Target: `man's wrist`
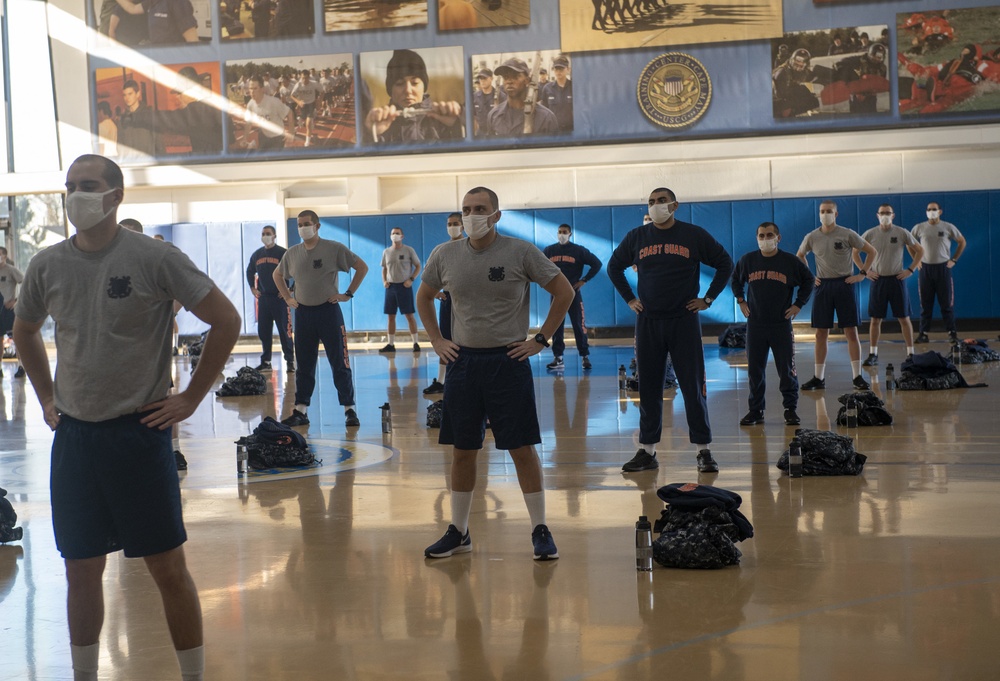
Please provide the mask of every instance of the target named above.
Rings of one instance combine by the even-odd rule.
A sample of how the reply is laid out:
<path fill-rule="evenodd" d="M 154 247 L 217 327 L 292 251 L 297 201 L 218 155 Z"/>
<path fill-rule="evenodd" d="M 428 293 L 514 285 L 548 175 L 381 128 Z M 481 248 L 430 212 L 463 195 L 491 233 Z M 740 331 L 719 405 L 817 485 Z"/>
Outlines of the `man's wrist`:
<path fill-rule="evenodd" d="M 354 297 L 354 293 L 348 289 L 349 290 L 345 290 L 344 295 L 345 295 L 349 298 L 353 298 Z"/>

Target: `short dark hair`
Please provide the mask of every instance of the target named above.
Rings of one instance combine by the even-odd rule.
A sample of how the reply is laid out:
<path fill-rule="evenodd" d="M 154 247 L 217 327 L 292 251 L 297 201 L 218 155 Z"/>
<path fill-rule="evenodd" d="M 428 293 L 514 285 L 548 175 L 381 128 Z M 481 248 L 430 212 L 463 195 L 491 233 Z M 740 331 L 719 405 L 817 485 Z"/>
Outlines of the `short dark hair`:
<path fill-rule="evenodd" d="M 663 192 L 668 194 L 672 201 L 677 201 L 676 196 L 674 192 L 670 189 L 665 187 L 660 187 L 653 189 L 650 193 L 650 195 L 657 193 Z"/>
<path fill-rule="evenodd" d="M 298 218 L 307 217 L 311 218 L 318 226 L 320 222 L 319 217 L 314 211 L 310 210 L 302 210 L 298 215 Z"/>
<path fill-rule="evenodd" d="M 263 87 L 264 84 L 263 77 L 259 75 L 251 75 L 248 80 L 250 82 L 256 82 L 259 86 Z"/>
<path fill-rule="evenodd" d="M 446 219 L 456 218 L 461 219 L 462 217 L 462 213 L 460 212 L 453 212 L 448 215 Z"/>
<path fill-rule="evenodd" d="M 402 233 L 404 233 L 404 231 L 401 227 L 395 226 L 390 229 L 390 233 L 393 231 L 398 230 Z"/>
<path fill-rule="evenodd" d="M 895 212 L 893 207 L 891 204 L 887 203 L 883 203 L 878 206 L 879 210 L 880 209 L 884 207 L 888 207 Z"/>
<path fill-rule="evenodd" d="M 140 88 L 137 82 L 133 78 L 125 81 L 122 87 L 123 90 L 131 88 L 137 92 L 140 92 Z"/>
<path fill-rule="evenodd" d="M 276 234 L 276 230 L 274 226 L 270 225 L 265 225 L 262 229 L 262 231 L 267 230 L 271 230 L 272 233 Z"/>
<path fill-rule="evenodd" d="M 829 204 L 833 206 L 836 211 L 838 207 L 836 201 L 835 201 L 831 199 L 825 199 L 820 202 L 820 205 L 827 204 Z"/>
<path fill-rule="evenodd" d="M 111 108 L 109 102 L 105 101 L 102 101 L 97 103 L 97 108 L 99 112 L 103 112 L 106 116 L 110 118 L 112 114 Z"/>
<path fill-rule="evenodd" d="M 140 233 L 144 233 L 143 227 L 141 223 L 137 220 L 132 218 L 125 218 L 119 221 L 119 225 L 129 228 Z"/>
<path fill-rule="evenodd" d="M 96 162 L 102 164 L 103 168 L 102 173 L 102 177 L 110 187 L 124 189 L 124 181 L 121 169 L 115 162 L 103 156 L 92 154 L 84 154 L 75 159 L 72 165 L 79 163 Z"/>
<path fill-rule="evenodd" d="M 467 191 L 465 195 L 480 193 L 487 193 L 490 199 L 492 207 L 495 211 L 499 209 L 499 203 L 497 195 L 493 190 L 482 186 L 477 186 Z"/>
<path fill-rule="evenodd" d="M 568 224 L 563 223 L 558 226 L 557 231 L 560 229 L 565 228 L 571 232 L 572 234 L 573 228 Z"/>
<path fill-rule="evenodd" d="M 780 229 L 774 222 L 766 221 L 760 224 L 757 229 L 758 230 L 765 227 L 772 227 L 776 234 L 780 235 Z"/>

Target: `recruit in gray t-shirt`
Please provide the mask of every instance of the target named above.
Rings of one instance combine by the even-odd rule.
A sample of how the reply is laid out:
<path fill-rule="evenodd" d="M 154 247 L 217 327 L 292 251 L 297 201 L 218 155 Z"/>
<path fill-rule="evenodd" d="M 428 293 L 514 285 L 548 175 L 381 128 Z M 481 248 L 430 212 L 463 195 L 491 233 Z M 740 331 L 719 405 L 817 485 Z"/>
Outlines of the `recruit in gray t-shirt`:
<path fill-rule="evenodd" d="M 79 251 L 71 238 L 35 254 L 27 269 L 14 314 L 28 323 L 40 323 L 49 315 L 54 320 L 57 362 L 54 385 L 55 405 L 60 411 L 83 421 L 98 422 L 136 412 L 140 407 L 164 398 L 169 391 L 174 299 L 191 311 L 214 287 L 214 283 L 174 246 L 122 228 L 108 247 L 97 253 Z"/>
<path fill-rule="evenodd" d="M 385 249 L 382 256 L 381 266 L 386 269 L 386 277 L 388 282 L 398 284 L 408 280 L 420 265 L 420 261 L 414 249 L 401 243 L 398 249 L 394 245 Z"/>
<path fill-rule="evenodd" d="M 23 281 L 23 275 L 19 270 L 8 263 L 0 266 L 0 295 L 4 301 L 8 301 L 14 298 L 17 285 Z"/>
<path fill-rule="evenodd" d="M 914 246 L 919 244 L 910 232 L 901 227 L 891 224 L 886 230 L 880 226 L 872 228 L 863 234 L 862 238 L 873 246 L 878 251 L 873 263 L 866 262 L 866 268 L 881 276 L 894 276 L 903 271 L 903 253 L 907 245 Z"/>
<path fill-rule="evenodd" d="M 813 252 L 816 260 L 816 276 L 821 279 L 832 278 L 846 278 L 853 274 L 852 256 L 854 248 L 863 249 L 866 243 L 856 232 L 837 225 L 828 233 L 823 233 L 822 228 L 818 228 L 807 234 L 803 240 L 798 252 L 802 254 Z"/>
<path fill-rule="evenodd" d="M 339 292 L 338 277 L 339 272 L 348 272 L 359 258 L 341 243 L 320 238 L 313 250 L 307 249 L 304 243 L 297 244 L 288 249 L 279 263 L 278 270 L 285 279 L 295 279 L 295 299 L 301 304 L 311 306 L 321 305 Z"/>
<path fill-rule="evenodd" d="M 951 259 L 951 241 L 963 237 L 957 227 L 951 223 L 940 221 L 933 225 L 926 221 L 913 226 L 912 233 L 924 249 L 924 256 L 922 262 L 928 264 L 942 264 Z"/>
<path fill-rule="evenodd" d="M 459 346 L 473 348 L 498 347 L 525 340 L 529 331 L 530 282 L 545 286 L 561 272 L 535 245 L 522 240 L 497 234 L 496 240 L 482 251 L 473 250 L 468 238 L 444 243 L 434 249 L 428 259 L 421 280 L 436 291 L 448 289 L 452 302 L 452 339 Z"/>

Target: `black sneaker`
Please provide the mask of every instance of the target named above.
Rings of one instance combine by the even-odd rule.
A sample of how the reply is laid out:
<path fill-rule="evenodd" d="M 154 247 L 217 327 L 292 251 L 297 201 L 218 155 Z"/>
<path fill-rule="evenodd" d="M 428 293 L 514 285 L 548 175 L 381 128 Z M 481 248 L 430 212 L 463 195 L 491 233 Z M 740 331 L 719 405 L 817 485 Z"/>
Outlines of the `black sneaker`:
<path fill-rule="evenodd" d="M 741 426 L 748 426 L 762 424 L 764 423 L 764 413 L 761 411 L 749 411 L 739 422 Z"/>
<path fill-rule="evenodd" d="M 718 472 L 719 468 L 717 463 L 712 456 L 711 452 L 707 449 L 703 449 L 698 452 L 696 459 L 698 472 L 703 473 L 714 473 Z"/>
<path fill-rule="evenodd" d="M 559 555 L 551 533 L 545 524 L 540 524 L 534 528 L 532 533 L 533 555 L 534 560 L 542 561 L 558 559 Z"/>
<path fill-rule="evenodd" d="M 814 377 L 800 387 L 800 390 L 805 391 L 809 391 L 820 390 L 825 389 L 825 379 L 820 379 L 814 376 Z"/>
<path fill-rule="evenodd" d="M 853 383 L 854 389 L 859 390 L 869 390 L 871 386 L 860 374 L 854 378 Z"/>
<path fill-rule="evenodd" d="M 951 331 L 948 335 L 949 341 L 953 344 L 959 344 L 959 339 L 957 331 Z"/>
<path fill-rule="evenodd" d="M 413 353 L 417 353 L 421 352 L 421 348 L 419 344 L 420 343 L 414 342 L 412 346 Z"/>
<path fill-rule="evenodd" d="M 261 372 L 268 371 L 272 371 L 272 366 L 271 362 L 267 361 L 262 361 L 255 369 Z"/>
<path fill-rule="evenodd" d="M 430 385 L 422 391 L 424 395 L 442 394 L 444 391 L 444 385 L 435 378 Z"/>
<path fill-rule="evenodd" d="M 358 416 L 354 408 L 350 408 L 345 411 L 345 427 L 360 427 L 360 422 Z"/>
<path fill-rule="evenodd" d="M 394 353 L 396 349 L 393 343 L 389 343 L 386 345 L 377 352 L 381 353 Z"/>
<path fill-rule="evenodd" d="M 584 356 L 582 360 L 582 368 L 584 371 L 588 371 L 592 370 L 592 364 L 588 356 Z"/>
<path fill-rule="evenodd" d="M 292 412 L 288 417 L 281 421 L 282 424 L 292 427 L 296 427 L 309 425 L 310 422 L 307 415 L 295 409 Z"/>
<path fill-rule="evenodd" d="M 553 361 L 547 364 L 546 367 L 549 370 L 564 370 L 564 359 L 560 356 L 558 357 L 554 357 Z"/>
<path fill-rule="evenodd" d="M 188 464 L 185 457 L 178 449 L 173 452 L 174 456 L 177 470 L 180 471 L 184 471 L 188 469 Z"/>
<path fill-rule="evenodd" d="M 290 373 L 294 373 L 295 371 L 295 366 L 293 361 L 288 361 L 286 365 L 287 372 Z"/>
<path fill-rule="evenodd" d="M 425 549 L 425 558 L 445 558 L 457 553 L 466 553 L 471 552 L 472 547 L 470 534 L 468 530 L 463 536 L 454 525 L 450 524 L 446 532 L 440 540 Z"/>
<path fill-rule="evenodd" d="M 23 367 L 24 366 L 19 366 L 14 375 L 14 378 L 24 378 L 26 375 L 25 371 Z"/>
<path fill-rule="evenodd" d="M 925 343 L 929 342 L 929 338 L 927 334 L 923 332 L 920 332 L 914 341 L 917 343 Z"/>
<path fill-rule="evenodd" d="M 792 426 L 800 425 L 801 422 L 799 417 L 794 409 L 789 408 L 784 410 L 784 419 L 785 425 Z"/>
<path fill-rule="evenodd" d="M 640 448 L 629 462 L 625 463 L 622 467 L 622 472 L 637 472 L 647 470 L 653 470 L 658 468 L 658 463 L 655 454 L 650 455 L 644 448 Z"/>
<path fill-rule="evenodd" d="M 878 358 L 877 354 L 870 353 L 867 358 L 863 361 L 862 366 L 869 367 L 877 366 L 879 362 L 878 363 Z"/>

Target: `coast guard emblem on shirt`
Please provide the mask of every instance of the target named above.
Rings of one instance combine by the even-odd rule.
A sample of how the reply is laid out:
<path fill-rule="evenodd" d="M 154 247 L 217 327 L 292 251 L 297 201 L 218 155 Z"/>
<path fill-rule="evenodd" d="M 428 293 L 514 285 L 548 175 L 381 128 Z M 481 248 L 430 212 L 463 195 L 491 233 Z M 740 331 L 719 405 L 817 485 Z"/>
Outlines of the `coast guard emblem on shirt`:
<path fill-rule="evenodd" d="M 898 243 L 898 237 L 891 237 L 890 239 L 890 243 L 894 244 Z"/>
<path fill-rule="evenodd" d="M 641 111 L 652 122 L 662 127 L 679 128 L 693 124 L 706 112 L 711 99 L 712 89 L 710 77 L 703 65 L 696 59 L 686 54 L 673 52 L 663 54 L 648 63 L 641 73 L 637 87 L 637 96 Z"/>
<path fill-rule="evenodd" d="M 499 282 L 505 279 L 505 267 L 490 267 L 488 277 L 490 281 Z"/>
<path fill-rule="evenodd" d="M 313 261 L 313 269 L 322 269 L 323 265 L 322 263 L 322 259 L 316 259 L 314 260 Z"/>
<path fill-rule="evenodd" d="M 130 275 L 122 277 L 110 277 L 109 284 L 107 290 L 107 295 L 113 299 L 120 299 L 129 296 L 132 291 Z"/>
<path fill-rule="evenodd" d="M 834 244 L 834 250 L 844 250 L 845 246 L 843 242 L 841 241 L 835 241 Z"/>

